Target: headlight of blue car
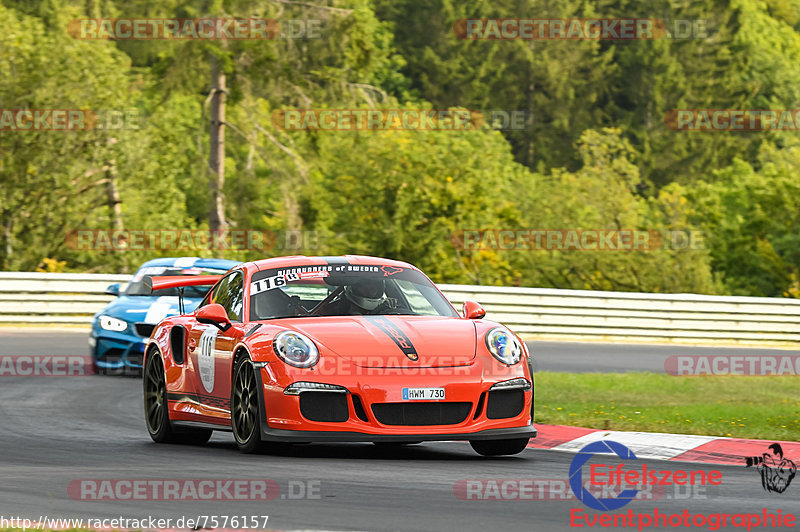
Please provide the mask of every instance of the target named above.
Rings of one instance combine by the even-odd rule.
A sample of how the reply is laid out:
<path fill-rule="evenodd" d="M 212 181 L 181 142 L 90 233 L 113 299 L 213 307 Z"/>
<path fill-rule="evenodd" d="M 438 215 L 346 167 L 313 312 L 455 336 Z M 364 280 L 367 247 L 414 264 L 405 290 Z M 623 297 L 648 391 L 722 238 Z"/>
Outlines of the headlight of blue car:
<path fill-rule="evenodd" d="M 110 331 L 119 332 L 125 331 L 129 327 L 126 321 L 109 316 L 105 315 L 101 315 L 98 320 L 99 325 L 102 329 Z"/>

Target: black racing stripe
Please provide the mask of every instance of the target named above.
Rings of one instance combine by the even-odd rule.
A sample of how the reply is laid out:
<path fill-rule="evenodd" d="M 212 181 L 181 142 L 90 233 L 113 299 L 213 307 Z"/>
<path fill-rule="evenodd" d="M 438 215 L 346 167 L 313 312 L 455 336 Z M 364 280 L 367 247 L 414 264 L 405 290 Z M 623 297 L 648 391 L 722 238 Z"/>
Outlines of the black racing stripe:
<path fill-rule="evenodd" d="M 324 261 L 329 265 L 349 265 L 350 263 L 345 257 L 333 256 L 325 256 L 323 257 L 315 257 L 318 259 Z"/>
<path fill-rule="evenodd" d="M 182 402 L 191 402 L 197 404 L 226 410 L 230 410 L 230 400 L 207 395 L 196 394 L 180 392 L 168 392 L 167 397 L 169 401 Z"/>
<path fill-rule="evenodd" d="M 413 361 L 417 361 L 419 357 L 417 352 L 411 341 L 405 333 L 395 324 L 387 318 L 383 316 L 364 316 L 365 319 L 380 329 L 392 339 L 395 343 L 408 358 Z"/>

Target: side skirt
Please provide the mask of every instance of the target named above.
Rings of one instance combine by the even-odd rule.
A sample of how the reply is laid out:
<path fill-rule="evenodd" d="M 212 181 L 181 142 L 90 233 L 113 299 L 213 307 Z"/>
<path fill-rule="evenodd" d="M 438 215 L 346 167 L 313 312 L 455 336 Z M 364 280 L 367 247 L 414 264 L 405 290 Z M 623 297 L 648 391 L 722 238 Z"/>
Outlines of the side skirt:
<path fill-rule="evenodd" d="M 209 423 L 193 421 L 171 421 L 172 426 L 179 429 L 184 428 L 213 430 L 217 431 L 232 432 L 231 427 L 227 426 Z"/>

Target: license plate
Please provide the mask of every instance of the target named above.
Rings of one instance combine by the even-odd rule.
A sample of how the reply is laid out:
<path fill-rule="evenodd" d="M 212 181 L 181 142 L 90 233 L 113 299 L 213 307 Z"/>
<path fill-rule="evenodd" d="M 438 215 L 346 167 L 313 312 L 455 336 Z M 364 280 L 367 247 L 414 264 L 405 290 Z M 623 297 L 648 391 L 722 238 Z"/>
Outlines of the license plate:
<path fill-rule="evenodd" d="M 445 388 L 402 388 L 403 396 L 403 400 L 445 400 Z"/>

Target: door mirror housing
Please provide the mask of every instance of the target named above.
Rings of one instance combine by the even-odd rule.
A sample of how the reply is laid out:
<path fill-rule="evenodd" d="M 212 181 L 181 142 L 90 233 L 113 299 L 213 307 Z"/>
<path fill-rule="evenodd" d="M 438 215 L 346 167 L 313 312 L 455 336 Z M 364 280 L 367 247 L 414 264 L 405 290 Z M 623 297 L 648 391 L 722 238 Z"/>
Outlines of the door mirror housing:
<path fill-rule="evenodd" d="M 115 296 L 119 296 L 120 290 L 120 283 L 116 283 L 108 286 L 105 291 L 105 294 Z"/>
<path fill-rule="evenodd" d="M 197 310 L 195 317 L 199 323 L 214 325 L 223 332 L 224 332 L 231 328 L 231 323 L 224 308 L 219 304 L 214 303 L 204 306 Z"/>
<path fill-rule="evenodd" d="M 474 301 L 466 301 L 463 305 L 463 314 L 466 319 L 480 319 L 485 317 L 486 313 L 485 309 L 481 305 Z"/>

